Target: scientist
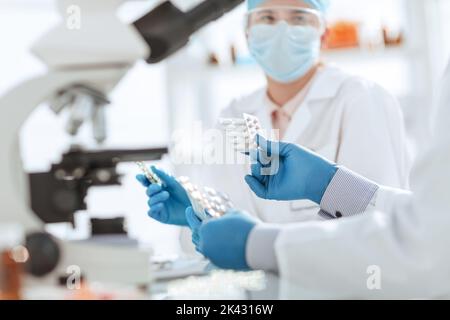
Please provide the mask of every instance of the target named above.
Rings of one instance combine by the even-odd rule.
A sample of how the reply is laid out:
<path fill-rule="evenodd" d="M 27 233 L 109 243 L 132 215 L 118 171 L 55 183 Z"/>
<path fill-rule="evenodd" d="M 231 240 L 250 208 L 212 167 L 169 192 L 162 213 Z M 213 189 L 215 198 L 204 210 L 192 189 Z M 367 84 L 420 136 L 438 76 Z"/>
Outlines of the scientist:
<path fill-rule="evenodd" d="M 412 192 L 382 186 L 299 146 L 282 143 L 268 143 L 259 137 L 260 151 L 254 155 L 257 160 L 265 159 L 269 153 L 272 159 L 278 158 L 280 164 L 278 173 L 271 176 L 261 176 L 262 165 L 260 161 L 252 166 L 252 174 L 245 177 L 246 182 L 259 197 L 278 200 L 308 199 L 320 205 L 322 211 L 336 218 L 347 217 L 351 218 L 321 223 L 314 222 L 286 225 L 260 224 L 245 214 L 231 213 L 222 218 L 201 224 L 189 207 L 186 213 L 194 234 L 193 238 L 198 250 L 219 267 L 237 269 L 260 269 L 277 272 L 289 282 L 298 284 L 305 291 L 323 298 L 431 298 L 448 297 L 450 293 L 450 195 L 450 130 L 448 124 L 450 117 L 450 63 L 445 74 L 440 100 L 435 119 L 433 140 L 415 165 L 411 177 Z M 370 282 L 371 274 L 378 277 L 377 286 L 372 286 Z M 358 214 L 367 211 L 364 215 Z"/>
<path fill-rule="evenodd" d="M 320 62 L 321 39 L 325 36 L 324 16 L 328 7 L 328 0 L 248 0 L 247 34 L 250 51 L 267 76 L 267 86 L 250 95 L 232 103 L 220 116 L 226 118 L 241 118 L 243 113 L 255 114 L 261 121 L 265 129 L 279 129 L 281 140 L 302 145 L 329 159 L 377 182 L 394 187 L 407 188 L 409 168 L 404 125 L 401 111 L 396 99 L 380 87 L 368 81 L 350 75 L 337 68 Z M 319 206 L 308 200 L 278 202 L 261 199 L 255 196 L 242 181 L 241 177 L 248 173 L 248 165 L 209 165 L 198 168 L 195 182 L 212 187 L 229 195 L 236 207 L 250 212 L 265 222 L 287 223 L 331 218 L 319 211 Z M 190 204 L 186 195 L 168 175 L 156 169 L 157 173 L 169 187 L 151 186 L 148 190 L 150 210 L 149 215 L 164 223 L 186 226 L 185 211 Z"/>
<path fill-rule="evenodd" d="M 244 112 L 258 116 L 266 130 L 278 129 L 281 140 L 302 145 L 329 159 L 377 182 L 394 187 L 407 188 L 409 171 L 405 132 L 401 110 L 395 98 L 379 86 L 366 80 L 350 75 L 335 67 L 320 62 L 321 39 L 326 36 L 324 17 L 328 7 L 328 0 L 248 0 L 247 35 L 250 52 L 267 76 L 267 86 L 248 96 L 234 102 L 221 113 L 222 118 L 241 118 Z M 196 183 L 205 185 L 228 194 L 237 208 L 243 209 L 257 216 L 261 221 L 283 223 L 317 220 L 331 217 L 317 214 L 319 210 L 317 205 L 308 200 L 281 202 L 270 201 L 257 198 L 242 181 L 242 176 L 248 173 L 248 165 L 223 165 L 191 166 Z M 184 214 L 189 203 L 186 197 L 177 197 L 173 190 L 163 190 L 173 194 L 169 199 L 167 194 L 160 195 L 157 189 L 149 189 L 152 216 L 156 216 L 164 210 L 166 216 L 170 211 L 176 224 L 186 225 Z"/>
<path fill-rule="evenodd" d="M 329 5 L 329 0 L 249 0 L 246 32 L 250 52 L 266 75 L 267 85 L 254 93 L 235 101 L 220 114 L 221 118 L 241 118 L 244 112 L 257 116 L 266 130 L 279 130 L 279 140 L 301 145 L 378 183 L 401 188 L 408 188 L 409 160 L 403 117 L 399 104 L 394 97 L 381 87 L 366 80 L 348 74 L 336 67 L 321 62 L 320 55 L 321 42 L 326 36 L 325 14 Z M 316 214 L 319 207 L 307 200 L 280 202 L 264 200 L 254 196 L 240 178 L 248 172 L 248 165 L 209 165 L 197 169 L 196 181 L 228 194 L 238 208 L 244 209 L 266 222 L 287 223 L 321 219 L 326 216 Z"/>

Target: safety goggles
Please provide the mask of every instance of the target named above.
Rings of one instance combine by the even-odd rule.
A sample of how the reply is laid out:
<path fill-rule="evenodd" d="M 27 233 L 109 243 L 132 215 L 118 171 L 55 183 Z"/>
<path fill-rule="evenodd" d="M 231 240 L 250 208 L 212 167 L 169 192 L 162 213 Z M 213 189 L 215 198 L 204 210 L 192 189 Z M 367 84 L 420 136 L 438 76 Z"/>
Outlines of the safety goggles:
<path fill-rule="evenodd" d="M 276 7 L 258 8 L 247 12 L 246 25 L 247 30 L 258 25 L 275 25 L 282 21 L 284 21 L 292 26 L 316 27 L 319 31 L 323 31 L 325 24 L 323 16 L 318 10 L 303 8 L 284 6 L 280 6 Z"/>

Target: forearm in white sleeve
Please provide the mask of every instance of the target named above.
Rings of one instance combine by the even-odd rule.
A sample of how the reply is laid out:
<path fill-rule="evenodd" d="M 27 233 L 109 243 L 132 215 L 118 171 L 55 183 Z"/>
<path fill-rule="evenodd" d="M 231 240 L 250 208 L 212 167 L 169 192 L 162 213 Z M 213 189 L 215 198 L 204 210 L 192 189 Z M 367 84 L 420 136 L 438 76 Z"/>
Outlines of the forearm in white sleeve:
<path fill-rule="evenodd" d="M 248 239 L 246 247 L 246 257 L 247 263 L 252 270 L 261 270 L 278 273 L 278 266 L 275 251 L 275 242 L 281 230 L 281 227 L 263 224 L 262 224 L 255 227 L 251 232 Z"/>
<path fill-rule="evenodd" d="M 351 216 L 364 212 L 371 203 L 379 187 L 378 185 L 344 168 L 340 168 L 335 175 L 324 195 L 321 205 L 321 210 L 318 214 L 327 219 L 333 219 Z M 246 255 L 247 263 L 251 269 L 258 270 L 263 270 L 278 273 L 278 266 L 275 251 L 275 243 L 282 227 L 264 224 L 254 228 L 249 236 L 246 248 Z"/>
<path fill-rule="evenodd" d="M 404 199 L 409 200 L 410 192 L 383 187 L 345 168 L 339 168 L 339 169 L 330 183 L 325 193 L 321 203 L 321 210 L 318 214 L 327 219 L 333 219 L 354 216 L 374 209 L 383 210 L 391 210 L 393 200 L 399 202 L 401 193 L 405 195 Z M 246 253 L 247 262 L 250 267 L 255 270 L 263 270 L 278 273 L 278 266 L 275 251 L 275 244 L 278 236 L 282 230 L 282 226 L 263 224 L 254 228 L 250 234 L 247 244 Z"/>

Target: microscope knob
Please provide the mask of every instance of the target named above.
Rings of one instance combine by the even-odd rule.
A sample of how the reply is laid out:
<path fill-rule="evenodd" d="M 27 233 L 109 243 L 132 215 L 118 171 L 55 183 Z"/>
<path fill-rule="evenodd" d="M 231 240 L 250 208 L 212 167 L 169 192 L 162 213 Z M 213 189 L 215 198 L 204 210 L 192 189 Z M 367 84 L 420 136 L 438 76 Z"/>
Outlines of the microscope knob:
<path fill-rule="evenodd" d="M 42 277 L 52 272 L 56 267 L 60 260 L 61 253 L 58 245 L 51 235 L 41 232 L 37 232 L 27 235 L 26 240 L 26 248 L 28 249 L 30 257 L 26 265 L 27 272 L 32 275 L 38 277 Z"/>

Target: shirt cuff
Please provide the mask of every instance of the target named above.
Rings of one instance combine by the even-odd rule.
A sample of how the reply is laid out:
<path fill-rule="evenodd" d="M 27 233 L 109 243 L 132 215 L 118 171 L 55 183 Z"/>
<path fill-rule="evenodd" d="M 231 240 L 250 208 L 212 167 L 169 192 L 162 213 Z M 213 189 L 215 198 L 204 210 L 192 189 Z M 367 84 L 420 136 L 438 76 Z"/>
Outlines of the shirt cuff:
<path fill-rule="evenodd" d="M 333 219 L 354 216 L 365 212 L 375 197 L 379 186 L 375 183 L 345 168 L 339 168 L 326 190 L 321 202 L 321 209 L 319 213 L 320 216 L 326 219 Z"/>
<path fill-rule="evenodd" d="M 246 247 L 246 259 L 249 267 L 254 270 L 261 270 L 278 273 L 278 265 L 275 252 L 275 243 L 281 229 L 279 227 L 266 225 L 257 225 L 251 232 L 248 239 Z"/>

